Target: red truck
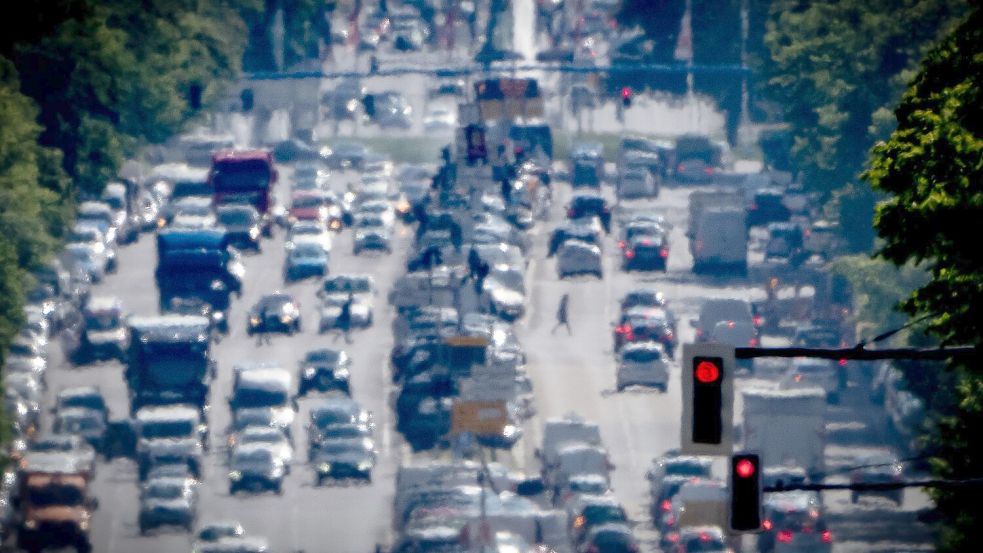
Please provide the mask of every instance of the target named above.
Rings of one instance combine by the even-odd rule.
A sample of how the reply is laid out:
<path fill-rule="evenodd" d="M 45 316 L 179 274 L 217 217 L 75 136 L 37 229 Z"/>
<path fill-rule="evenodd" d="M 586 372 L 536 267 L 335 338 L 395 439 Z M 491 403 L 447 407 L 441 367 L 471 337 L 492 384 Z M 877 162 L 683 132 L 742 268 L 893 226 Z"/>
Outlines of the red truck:
<path fill-rule="evenodd" d="M 242 203 L 252 205 L 263 217 L 265 222 L 264 229 L 268 227 L 274 202 L 272 191 L 278 177 L 278 173 L 274 166 L 272 154 L 265 150 L 226 150 L 217 151 L 213 156 L 208 178 L 213 190 L 215 205 Z"/>

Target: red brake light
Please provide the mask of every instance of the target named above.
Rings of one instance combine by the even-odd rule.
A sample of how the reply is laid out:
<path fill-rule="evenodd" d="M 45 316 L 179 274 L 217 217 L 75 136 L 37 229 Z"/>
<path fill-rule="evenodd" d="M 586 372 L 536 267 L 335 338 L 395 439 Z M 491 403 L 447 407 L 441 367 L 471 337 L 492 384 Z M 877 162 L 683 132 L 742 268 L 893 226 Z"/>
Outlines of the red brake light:
<path fill-rule="evenodd" d="M 754 315 L 752 319 L 752 322 L 755 327 L 758 327 L 762 325 L 763 319 L 761 315 Z"/>
<path fill-rule="evenodd" d="M 822 532 L 822 541 L 825 543 L 831 543 L 832 541 L 832 536 L 831 531 L 827 530 Z"/>
<path fill-rule="evenodd" d="M 703 541 L 707 542 L 711 540 L 711 536 L 709 534 L 705 533 L 701 533 L 700 536 L 700 540 Z"/>
<path fill-rule="evenodd" d="M 631 97 L 632 92 L 630 88 L 631 87 L 623 87 L 621 93 L 622 97 L 626 99 L 630 99 Z"/>
<path fill-rule="evenodd" d="M 651 245 L 651 241 L 647 239 L 645 239 L 642 241 L 642 245 L 648 246 Z"/>
<path fill-rule="evenodd" d="M 727 323 L 727 327 L 730 328 L 735 328 L 735 326 L 736 326 L 734 321 L 728 321 Z"/>
<path fill-rule="evenodd" d="M 714 171 L 715 170 L 711 167 L 708 167 L 704 168 L 704 173 L 707 175 L 713 175 Z"/>
<path fill-rule="evenodd" d="M 765 519 L 762 524 L 762 528 L 767 531 L 767 530 L 771 530 L 773 528 L 773 524 L 769 519 Z"/>
<path fill-rule="evenodd" d="M 661 507 L 663 511 L 670 511 L 672 507 L 671 501 L 667 499 L 661 503 Z"/>
<path fill-rule="evenodd" d="M 663 247 L 660 251 L 660 256 L 665 259 L 666 258 L 668 257 L 669 253 L 668 249 L 664 248 Z"/>
<path fill-rule="evenodd" d="M 842 367 L 847 365 L 847 359 L 843 358 L 844 359 L 839 359 L 838 364 Z"/>
<path fill-rule="evenodd" d="M 759 343 L 759 341 L 756 337 L 752 337 L 749 341 L 749 346 L 752 347 L 758 347 Z"/>
<path fill-rule="evenodd" d="M 632 259 L 635 255 L 634 251 L 632 250 L 626 250 L 624 254 L 627 259 Z"/>
<path fill-rule="evenodd" d="M 793 533 L 789 530 L 782 530 L 777 533 L 777 540 L 782 543 L 791 543 L 793 538 Z"/>
<path fill-rule="evenodd" d="M 620 240 L 619 239 L 618 246 L 620 249 L 624 249 L 626 245 L 626 243 L 624 240 Z"/>
<path fill-rule="evenodd" d="M 701 252 L 704 246 L 704 244 L 702 240 L 696 240 L 694 244 L 694 248 L 696 252 Z"/>

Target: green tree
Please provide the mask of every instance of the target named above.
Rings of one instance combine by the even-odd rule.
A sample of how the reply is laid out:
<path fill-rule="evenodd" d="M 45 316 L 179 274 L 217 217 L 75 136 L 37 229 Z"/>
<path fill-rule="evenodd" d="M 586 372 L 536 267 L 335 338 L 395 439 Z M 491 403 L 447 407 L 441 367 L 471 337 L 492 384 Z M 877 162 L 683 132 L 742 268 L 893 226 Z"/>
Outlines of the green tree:
<path fill-rule="evenodd" d="M 902 305 L 909 316 L 928 317 L 928 331 L 943 344 L 983 344 L 983 258 L 974 244 L 979 235 L 978 226 L 983 217 L 983 58 L 983 9 L 977 1 L 966 20 L 930 52 L 896 110 L 897 127 L 888 140 L 873 148 L 870 168 L 863 176 L 876 190 L 889 196 L 876 207 L 875 226 L 884 243 L 878 254 L 899 265 L 912 262 L 925 264 L 931 277 L 928 282 L 916 289 Z M 978 361 L 950 364 L 953 386 L 933 395 L 936 420 L 931 436 L 936 454 L 931 464 L 937 475 L 949 478 L 978 477 L 983 461 L 983 442 L 979 429 L 983 423 L 983 374 Z M 939 548 L 945 551 L 970 551 L 983 515 L 975 490 L 955 488 L 932 492 L 946 523 Z"/>
<path fill-rule="evenodd" d="M 772 0 L 764 41 L 772 56 L 761 67 L 767 79 L 767 92 L 777 104 L 784 106 L 783 118 L 789 123 L 793 135 L 792 156 L 807 185 L 830 201 L 834 192 L 848 185 L 853 186 L 837 196 L 836 208 L 844 234 L 854 251 L 870 251 L 873 235 L 869 231 L 874 198 L 856 178 L 866 164 L 869 148 L 891 128 L 884 124 L 883 112 L 895 105 L 918 62 L 929 46 L 965 12 L 965 2 L 946 0 L 881 0 L 873 3 L 861 0 L 825 0 L 814 2 L 795 0 Z"/>

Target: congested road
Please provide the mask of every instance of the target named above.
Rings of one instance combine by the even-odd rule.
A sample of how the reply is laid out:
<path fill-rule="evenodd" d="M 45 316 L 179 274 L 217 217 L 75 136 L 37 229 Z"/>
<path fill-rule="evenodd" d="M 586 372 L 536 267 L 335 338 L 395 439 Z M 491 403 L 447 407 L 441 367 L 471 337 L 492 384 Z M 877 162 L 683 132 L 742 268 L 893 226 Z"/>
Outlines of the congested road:
<path fill-rule="evenodd" d="M 238 519 L 250 534 L 267 537 L 275 552 L 322 551 L 360 553 L 391 545 L 394 538 L 390 523 L 396 467 L 407 461 L 451 457 L 450 450 L 414 453 L 395 430 L 389 360 L 393 314 L 385 299 L 395 280 L 405 272 L 405 260 L 413 237 L 412 227 L 399 223 L 392 255 L 352 255 L 352 231 L 346 230 L 335 236 L 329 272 L 372 274 L 377 288 L 374 326 L 353 332 L 351 345 L 335 335 L 316 333 L 317 281 L 284 282 L 284 230 L 263 242 L 262 253 L 245 256 L 246 276 L 243 292 L 228 311 L 231 332 L 211 349 L 218 366 L 217 380 L 211 385 L 210 444 L 199 496 L 199 522 Z M 649 207 L 672 224 L 667 273 L 628 273 L 621 271 L 615 237 L 604 238 L 604 278 L 582 277 L 559 280 L 553 259 L 546 256 L 549 232 L 563 217 L 571 187 L 560 177 L 548 216 L 530 230 L 532 247 L 528 254 L 526 315 L 515 324 L 534 386 L 536 416 L 525 423 L 525 435 L 511 452 L 496 452 L 497 460 L 533 475 L 541 470 L 535 454 L 544 420 L 573 412 L 598 423 L 613 464 L 612 489 L 638 524 L 635 531 L 646 552 L 658 550 L 656 532 L 647 523 L 649 497 L 644 475 L 653 458 L 679 446 L 681 399 L 678 362 L 672 363 L 668 391 L 633 389 L 616 393 L 611 334 L 619 299 L 632 288 L 647 286 L 663 291 L 679 322 L 679 344 L 694 340 L 689 322 L 707 297 L 737 297 L 755 300 L 764 296 L 763 284 L 754 278 L 694 277 L 685 234 L 688 196 L 695 187 L 666 185 Z M 229 495 L 224 431 L 230 419 L 228 404 L 234 364 L 245 361 L 274 361 L 293 372 L 306 351 L 319 347 L 344 347 L 353 357 L 352 396 L 376 415 L 379 456 L 371 485 L 314 486 L 314 474 L 306 463 L 303 421 L 312 399 L 302 399 L 293 428 L 297 451 L 282 494 Z M 92 522 L 94 552 L 188 551 L 191 537 L 172 531 L 141 537 L 136 520 L 139 504 L 136 466 L 120 458 L 100 467 L 93 489 L 101 504 Z M 157 257 L 153 234 L 146 234 L 136 243 L 120 250 L 119 271 L 94 288 L 93 294 L 118 296 L 132 315 L 156 314 L 158 300 L 153 275 Z M 107 398 L 114 419 L 128 415 L 128 399 L 121 365 L 115 361 L 73 368 L 57 350 L 51 352 L 46 406 L 60 388 L 97 383 Z M 247 311 L 260 296 L 276 289 L 292 293 L 301 303 L 305 329 L 294 336 L 274 335 L 267 341 L 246 335 Z M 423 76 L 400 80 L 379 77 L 368 84 L 377 91 L 399 86 L 417 108 L 411 129 L 394 134 L 410 142 L 425 135 L 420 118 L 429 83 Z M 860 393 L 837 412 L 844 425 L 870 423 L 860 413 L 866 404 Z M 667 117 L 653 117 L 646 133 L 668 137 L 690 129 Z M 325 136 L 386 136 L 387 132 L 322 124 Z M 570 294 L 570 330 L 556 327 L 556 310 L 563 294 Z M 332 175 L 331 187 L 340 193 L 359 178 L 350 171 Z M 285 203 L 293 176 L 290 166 L 280 166 L 279 197 Z M 837 550 L 866 551 L 869 545 L 862 529 L 856 528 L 856 541 Z M 616 127 L 610 105 L 596 111 L 600 128 Z M 921 494 L 910 493 L 902 509 L 910 514 L 925 502 Z M 569 119 L 553 132 L 571 134 L 578 124 Z M 843 495 L 829 494 L 826 500 L 846 509 Z M 536 41 L 520 35 L 522 49 L 534 49 Z M 830 452 L 852 452 L 858 444 L 847 443 Z M 237 118 L 234 123 L 240 133 L 250 122 Z M 755 380 L 754 385 L 770 385 L 766 376 Z M 565 168 L 561 161 L 553 169 L 561 176 Z M 854 522 L 843 516 L 843 528 Z M 749 377 L 738 386 L 752 385 Z"/>

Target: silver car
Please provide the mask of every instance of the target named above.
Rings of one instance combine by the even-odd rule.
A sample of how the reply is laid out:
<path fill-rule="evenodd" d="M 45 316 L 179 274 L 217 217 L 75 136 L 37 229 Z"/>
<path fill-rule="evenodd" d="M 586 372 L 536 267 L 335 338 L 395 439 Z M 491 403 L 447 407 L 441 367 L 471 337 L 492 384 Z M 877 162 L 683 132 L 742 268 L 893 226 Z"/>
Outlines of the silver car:
<path fill-rule="evenodd" d="M 557 273 L 559 278 L 564 278 L 568 276 L 582 274 L 592 274 L 603 279 L 602 257 L 600 247 L 578 240 L 569 240 L 561 245 L 557 254 Z"/>
<path fill-rule="evenodd" d="M 624 346 L 619 353 L 616 380 L 616 388 L 619 392 L 631 385 L 639 385 L 657 388 L 663 392 L 667 391 L 669 376 L 667 357 L 662 345 L 656 342 L 647 341 L 630 343 Z"/>

